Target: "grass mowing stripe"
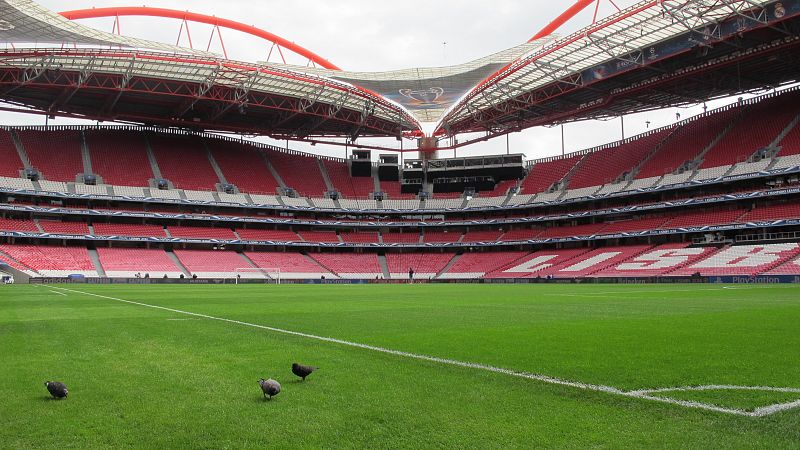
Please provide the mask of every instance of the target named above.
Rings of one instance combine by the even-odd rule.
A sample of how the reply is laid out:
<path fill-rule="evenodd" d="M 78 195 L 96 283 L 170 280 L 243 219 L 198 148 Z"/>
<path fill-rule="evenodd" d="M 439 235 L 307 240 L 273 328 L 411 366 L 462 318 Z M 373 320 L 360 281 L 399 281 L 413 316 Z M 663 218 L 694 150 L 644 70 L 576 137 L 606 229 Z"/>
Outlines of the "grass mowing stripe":
<path fill-rule="evenodd" d="M 558 385 L 618 395 L 628 397 L 730 414 L 751 417 L 761 417 L 782 411 L 800 407 L 800 400 L 792 402 L 770 405 L 751 411 L 722 407 L 712 404 L 648 395 L 651 393 L 666 390 L 687 390 L 681 387 L 624 391 L 615 387 L 567 380 L 533 373 L 508 369 L 477 363 L 468 362 L 396 350 L 328 337 L 273 327 L 172 308 L 55 286 L 47 286 L 50 288 L 141 306 L 212 320 L 224 322 L 322 341 L 408 358 L 466 368 L 481 370 Z M 736 389 L 757 389 L 766 387 L 738 386 L 727 386 Z M 783 391 L 792 390 L 793 388 L 766 388 Z"/>

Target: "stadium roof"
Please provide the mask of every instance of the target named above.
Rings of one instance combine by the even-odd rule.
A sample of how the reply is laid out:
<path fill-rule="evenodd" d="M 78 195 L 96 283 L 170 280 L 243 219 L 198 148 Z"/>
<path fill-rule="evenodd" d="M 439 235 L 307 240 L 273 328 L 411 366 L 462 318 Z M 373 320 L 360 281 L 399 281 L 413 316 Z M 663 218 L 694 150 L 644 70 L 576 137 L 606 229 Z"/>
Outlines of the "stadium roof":
<path fill-rule="evenodd" d="M 616 115 L 679 104 L 695 103 L 709 97 L 776 85 L 799 78 L 789 51 L 778 64 L 758 65 L 755 57 L 797 47 L 800 0 L 645 0 L 563 38 L 552 35 L 467 63 L 448 67 L 407 69 L 384 72 L 346 72 L 326 63 L 327 68 L 233 61 L 212 53 L 106 33 L 73 22 L 28 0 L 0 0 L 0 41 L 36 46 L 32 49 L 13 48 L 0 52 L 0 100 L 54 114 L 76 115 L 89 118 L 270 135 L 274 137 L 303 138 L 311 136 L 378 136 L 421 135 L 420 122 L 437 122 L 436 134 L 441 136 L 480 131 L 492 136 L 543 124 Z M 749 58 L 749 64 L 740 64 L 737 83 L 694 82 L 699 60 L 709 72 Z M 655 92 L 642 93 L 641 85 L 671 83 Z M 100 11 L 82 10 L 74 17 L 97 17 Z M 572 8 L 589 5 L 593 0 L 580 0 Z M 158 15 L 167 10 L 149 9 L 146 14 Z M 144 8 L 122 8 L 132 14 Z"/>

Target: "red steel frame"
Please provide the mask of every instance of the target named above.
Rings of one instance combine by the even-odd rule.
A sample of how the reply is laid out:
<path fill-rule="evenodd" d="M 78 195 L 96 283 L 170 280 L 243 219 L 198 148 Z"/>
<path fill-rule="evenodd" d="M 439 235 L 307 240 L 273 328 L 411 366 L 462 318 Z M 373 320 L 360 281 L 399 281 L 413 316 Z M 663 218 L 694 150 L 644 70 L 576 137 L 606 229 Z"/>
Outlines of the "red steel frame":
<path fill-rule="evenodd" d="M 213 25 L 217 31 L 219 26 L 246 33 L 269 41 L 279 46 L 287 49 L 326 69 L 337 70 L 342 70 L 326 59 L 307 49 L 272 33 L 254 26 L 227 19 L 185 11 L 181 11 L 163 8 L 143 7 L 114 7 L 83 9 L 59 12 L 59 14 L 71 20 L 106 17 L 133 16 L 140 16 L 170 18 Z M 118 21 L 116 22 L 117 30 L 119 29 Z"/>

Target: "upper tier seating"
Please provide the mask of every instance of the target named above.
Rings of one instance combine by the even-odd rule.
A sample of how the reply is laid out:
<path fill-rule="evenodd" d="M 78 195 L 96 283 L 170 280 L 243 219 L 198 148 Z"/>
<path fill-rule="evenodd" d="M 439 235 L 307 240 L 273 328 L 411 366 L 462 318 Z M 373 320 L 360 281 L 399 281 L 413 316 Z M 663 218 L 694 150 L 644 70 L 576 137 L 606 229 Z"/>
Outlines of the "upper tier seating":
<path fill-rule="evenodd" d="M 240 254 L 232 251 L 202 250 L 189 250 L 177 249 L 173 252 L 190 273 L 201 278 L 206 277 L 219 277 L 228 278 L 236 275 L 236 269 L 252 267 L 250 263 Z M 242 273 L 241 277 L 266 278 L 265 276 L 258 273 L 252 273 L 248 274 Z"/>
<path fill-rule="evenodd" d="M 21 245 L 0 245 L 0 250 L 26 266 L 34 269 L 45 277 L 62 277 L 73 274 L 78 274 L 91 277 L 97 277 L 98 275 L 85 247 L 68 247 Z"/>
<path fill-rule="evenodd" d="M 800 122 L 796 124 L 778 144 L 781 148 L 777 156 L 782 156 L 800 155 Z"/>
<path fill-rule="evenodd" d="M 10 132 L 0 129 L 0 176 L 13 178 L 17 178 L 20 174 L 19 172 L 24 166 L 19 157 L 19 155 L 15 146 Z"/>
<path fill-rule="evenodd" d="M 266 269 L 273 268 L 280 268 L 281 278 L 290 279 L 300 279 L 307 278 L 318 279 L 322 276 L 329 278 L 335 278 L 335 276 L 310 258 L 302 254 L 295 252 L 246 252 L 246 254 L 258 267 Z"/>
<path fill-rule="evenodd" d="M 208 145 L 227 182 L 236 185 L 241 192 L 276 195 L 279 184 L 268 167 L 262 153 L 257 148 L 228 141 L 218 140 L 209 140 Z"/>
<path fill-rule="evenodd" d="M 144 136 L 141 132 L 118 130 L 90 130 L 84 132 L 85 138 L 91 157 L 93 172 L 101 176 L 105 184 L 124 186 L 148 186 L 148 180 L 154 177 L 147 154 Z"/>
<path fill-rule="evenodd" d="M 270 161 L 287 187 L 292 188 L 301 195 L 308 197 L 322 197 L 328 190 L 319 167 L 317 158 L 298 154 L 293 154 L 274 151 L 267 152 Z"/>
<path fill-rule="evenodd" d="M 184 189 L 208 191 L 214 191 L 219 180 L 209 160 L 202 140 L 191 136 L 156 134 L 149 134 L 147 137 L 163 178 L 167 179 L 173 183 L 177 189 Z"/>
<path fill-rule="evenodd" d="M 670 135 L 664 142 L 653 156 L 643 164 L 636 176 L 639 179 L 663 175 L 675 171 L 686 162 L 695 159 L 730 123 L 736 116 L 738 109 L 734 107 L 728 110 L 692 120 L 687 122 Z"/>
<path fill-rule="evenodd" d="M 344 198 L 368 198 L 370 194 L 374 191 L 374 182 L 372 177 L 351 177 L 349 171 L 347 163 L 325 159 L 323 164 L 330 180 L 335 190 L 339 191 Z"/>
<path fill-rule="evenodd" d="M 700 168 L 707 168 L 728 165 L 746 161 L 753 153 L 768 146 L 797 114 L 796 102 L 800 101 L 797 94 L 793 93 L 789 95 L 766 100 L 745 108 L 742 119 L 706 154 Z"/>
<path fill-rule="evenodd" d="M 179 277 L 182 273 L 165 251 L 161 249 L 115 248 L 100 247 L 97 250 L 100 261 L 108 277 L 118 277 L 133 278 L 138 272 L 142 276 L 148 274 L 154 278 L 159 278 L 166 274 L 172 278 Z"/>
<path fill-rule="evenodd" d="M 432 278 L 442 271 L 452 258 L 454 254 L 446 253 L 388 253 L 386 257 L 388 269 L 393 279 L 408 279 L 409 268 L 414 269 L 414 279 L 428 279 Z"/>
<path fill-rule="evenodd" d="M 522 192 L 526 194 L 530 194 L 542 192 L 546 190 L 553 184 L 563 179 L 572 168 L 582 158 L 582 154 L 569 157 L 555 159 L 548 161 L 540 162 L 535 164 L 531 167 L 530 171 L 521 184 Z"/>
<path fill-rule="evenodd" d="M 17 133 L 30 161 L 31 165 L 40 171 L 45 179 L 51 181 L 74 182 L 77 174 L 84 172 L 83 162 L 81 152 L 81 139 L 79 131 L 60 131 L 18 130 Z"/>
<path fill-rule="evenodd" d="M 640 138 L 626 142 L 620 145 L 600 150 L 587 155 L 570 179 L 569 188 L 574 189 L 584 188 L 614 182 L 622 174 L 630 171 L 654 149 L 669 133 L 672 129 L 664 129 Z"/>
<path fill-rule="evenodd" d="M 329 269 L 341 278 L 350 279 L 373 279 L 377 277 L 383 278 L 382 270 L 379 264 L 377 255 L 368 253 L 364 254 L 344 253 L 317 253 L 309 255 L 324 267 Z"/>
<path fill-rule="evenodd" d="M 415 199 L 418 195 L 415 193 L 401 193 L 401 185 L 399 181 L 380 181 L 380 186 L 382 191 L 387 194 L 387 198 L 392 199 Z"/>

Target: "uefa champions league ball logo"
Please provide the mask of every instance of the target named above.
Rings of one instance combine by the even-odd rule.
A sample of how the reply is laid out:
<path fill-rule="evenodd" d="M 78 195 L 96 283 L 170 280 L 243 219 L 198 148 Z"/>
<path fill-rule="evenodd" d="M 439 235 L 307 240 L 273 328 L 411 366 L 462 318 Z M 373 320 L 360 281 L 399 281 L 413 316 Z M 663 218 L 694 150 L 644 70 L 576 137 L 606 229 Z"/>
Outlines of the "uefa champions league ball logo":
<path fill-rule="evenodd" d="M 440 87 L 433 87 L 431 88 L 414 90 L 410 89 L 400 89 L 399 93 L 415 102 L 423 104 L 434 104 L 444 93 L 444 89 Z"/>
<path fill-rule="evenodd" d="M 782 18 L 786 13 L 785 7 L 780 3 L 776 3 L 775 5 L 774 14 L 776 18 Z"/>

